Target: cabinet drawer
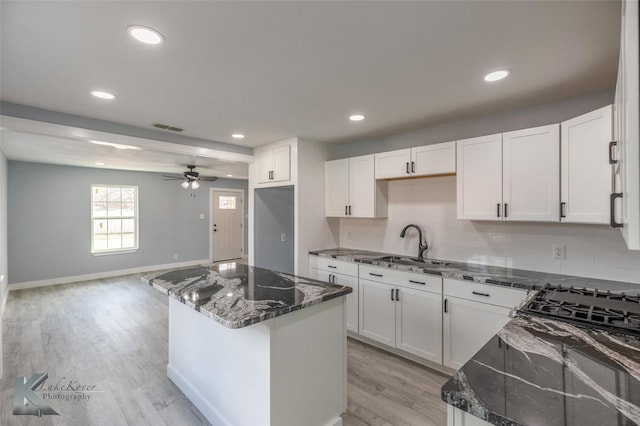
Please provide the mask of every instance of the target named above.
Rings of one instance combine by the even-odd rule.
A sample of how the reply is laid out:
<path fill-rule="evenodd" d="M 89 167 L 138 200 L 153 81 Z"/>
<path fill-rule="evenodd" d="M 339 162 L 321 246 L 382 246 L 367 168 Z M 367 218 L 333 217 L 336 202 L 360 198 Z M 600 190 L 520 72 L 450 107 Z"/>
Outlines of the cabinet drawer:
<path fill-rule="evenodd" d="M 526 290 L 510 288 L 467 281 L 454 280 L 445 278 L 443 281 L 443 291 L 445 296 L 457 297 L 508 308 L 512 308 L 518 305 L 526 298 L 527 294 Z"/>
<path fill-rule="evenodd" d="M 360 278 L 383 283 L 391 285 L 395 285 L 440 294 L 442 293 L 442 278 L 438 276 L 409 272 L 388 268 L 364 265 L 360 265 Z"/>
<path fill-rule="evenodd" d="M 345 261 L 340 261 L 333 259 L 320 257 L 316 257 L 317 261 L 311 263 L 311 266 L 326 271 L 348 275 L 358 277 L 358 264 L 356 263 Z"/>

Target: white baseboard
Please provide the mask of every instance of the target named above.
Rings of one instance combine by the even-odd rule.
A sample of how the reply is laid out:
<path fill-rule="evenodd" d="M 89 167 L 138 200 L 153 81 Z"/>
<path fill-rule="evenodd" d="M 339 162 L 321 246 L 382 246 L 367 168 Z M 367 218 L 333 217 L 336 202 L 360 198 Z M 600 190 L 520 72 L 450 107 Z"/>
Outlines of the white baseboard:
<path fill-rule="evenodd" d="M 195 405 L 209 422 L 214 425 L 226 425 L 230 424 L 226 420 L 207 400 L 192 384 L 189 380 L 186 379 L 183 375 L 170 365 L 167 365 L 167 376 L 182 392 L 193 405 Z"/>
<path fill-rule="evenodd" d="M 167 269 L 171 269 L 206 264 L 210 263 L 208 259 L 200 259 L 202 260 L 189 261 L 174 263 L 155 265 L 111 271 L 57 278 L 17 283 L 12 283 L 8 285 L 8 291 L 12 291 L 40 287 L 84 281 L 114 277 L 125 275 L 136 274 Z"/>

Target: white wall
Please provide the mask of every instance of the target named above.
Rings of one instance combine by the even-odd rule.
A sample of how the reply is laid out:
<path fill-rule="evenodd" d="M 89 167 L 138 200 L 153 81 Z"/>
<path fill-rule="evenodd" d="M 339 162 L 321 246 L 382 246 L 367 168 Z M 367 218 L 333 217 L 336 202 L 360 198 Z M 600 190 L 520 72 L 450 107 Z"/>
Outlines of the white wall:
<path fill-rule="evenodd" d="M 340 219 L 340 246 L 399 254 L 415 255 L 417 251 L 417 233 L 409 231 L 404 239 L 399 237 L 400 231 L 406 224 L 413 223 L 420 225 L 426 233 L 429 249 L 426 256 L 434 258 L 489 264 L 498 266 L 640 283 L 640 252 L 627 250 L 619 231 L 607 226 L 542 223 L 466 221 L 456 219 L 456 185 L 455 176 L 394 181 L 389 181 L 389 206 L 387 219 Z M 552 244 L 566 244 L 567 260 L 552 260 Z"/>

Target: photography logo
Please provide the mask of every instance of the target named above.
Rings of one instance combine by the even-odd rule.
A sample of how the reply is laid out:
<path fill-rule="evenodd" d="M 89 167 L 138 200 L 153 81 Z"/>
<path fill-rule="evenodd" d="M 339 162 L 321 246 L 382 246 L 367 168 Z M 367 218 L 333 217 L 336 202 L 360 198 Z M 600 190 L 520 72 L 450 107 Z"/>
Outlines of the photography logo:
<path fill-rule="evenodd" d="M 27 380 L 25 376 L 16 378 L 14 390 L 13 411 L 13 415 L 32 415 L 40 417 L 44 415 L 59 415 L 59 413 L 43 400 L 39 395 L 34 392 L 48 377 L 48 373 L 36 373 Z"/>

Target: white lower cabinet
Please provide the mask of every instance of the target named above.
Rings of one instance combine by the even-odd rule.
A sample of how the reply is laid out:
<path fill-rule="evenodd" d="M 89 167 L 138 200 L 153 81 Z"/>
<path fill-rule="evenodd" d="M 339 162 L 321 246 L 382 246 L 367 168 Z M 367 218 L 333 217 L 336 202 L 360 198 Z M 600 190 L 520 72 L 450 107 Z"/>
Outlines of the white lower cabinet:
<path fill-rule="evenodd" d="M 437 363 L 442 363 L 442 331 L 441 278 L 422 274 L 416 274 L 384 268 L 360 266 L 359 282 L 360 292 L 360 335 Z"/>
<path fill-rule="evenodd" d="M 457 369 L 461 367 L 499 331 L 510 321 L 509 313 L 526 298 L 527 292 L 523 290 L 511 288 L 501 288 L 496 286 L 448 279 L 443 279 L 443 364 L 448 367 Z"/>
<path fill-rule="evenodd" d="M 359 328 L 358 323 L 359 319 L 358 310 L 359 299 L 358 270 L 358 265 L 351 262 L 338 261 L 321 258 L 317 256 L 310 256 L 309 261 L 309 276 L 311 278 L 353 288 L 353 292 L 346 296 L 346 326 L 348 330 L 358 334 Z"/>

